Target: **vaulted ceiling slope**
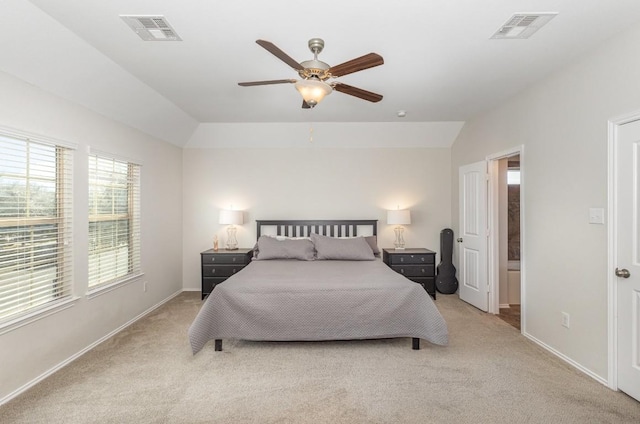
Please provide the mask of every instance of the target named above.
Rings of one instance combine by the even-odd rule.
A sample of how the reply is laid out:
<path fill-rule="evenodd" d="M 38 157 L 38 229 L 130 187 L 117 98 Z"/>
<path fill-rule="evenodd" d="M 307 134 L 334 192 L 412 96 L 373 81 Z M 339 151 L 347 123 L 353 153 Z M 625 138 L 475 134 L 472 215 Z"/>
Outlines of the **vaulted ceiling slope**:
<path fill-rule="evenodd" d="M 206 0 L 83 0 L 5 0 L 0 3 L 0 21 L 5 35 L 0 40 L 0 70 L 176 145 L 184 145 L 200 123 L 349 122 L 419 122 L 464 121 L 511 96 L 619 32 L 640 21 L 640 2 L 636 0 L 547 0 L 529 1 L 495 0 L 487 3 L 474 0 L 407 0 L 399 2 L 384 0 L 325 1 L 317 5 L 290 0 L 222 2 Z M 371 103 L 340 93 L 333 93 L 314 109 L 300 109 L 301 98 L 291 84 L 245 87 L 236 85 L 241 81 L 299 78 L 291 68 L 254 42 L 258 39 L 269 40 L 298 62 L 314 58 L 306 43 L 313 37 L 324 38 L 325 47 L 319 58 L 333 66 L 374 51 L 384 57 L 384 65 L 341 77 L 340 82 L 384 95 L 382 102 Z M 163 15 L 183 40 L 170 42 L 142 41 L 122 20 L 119 15 Z M 529 39 L 489 39 L 513 14 L 551 12 L 558 14 Z M 397 110 L 407 110 L 406 118 L 397 118 Z"/>

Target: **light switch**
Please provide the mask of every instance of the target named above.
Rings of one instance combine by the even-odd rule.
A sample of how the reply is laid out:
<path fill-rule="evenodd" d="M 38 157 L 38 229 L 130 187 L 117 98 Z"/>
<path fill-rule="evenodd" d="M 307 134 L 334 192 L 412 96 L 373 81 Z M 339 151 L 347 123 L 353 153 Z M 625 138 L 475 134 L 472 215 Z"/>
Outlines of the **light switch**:
<path fill-rule="evenodd" d="M 602 208 L 590 208 L 589 211 L 589 223 L 592 224 L 604 224 L 604 209 Z"/>

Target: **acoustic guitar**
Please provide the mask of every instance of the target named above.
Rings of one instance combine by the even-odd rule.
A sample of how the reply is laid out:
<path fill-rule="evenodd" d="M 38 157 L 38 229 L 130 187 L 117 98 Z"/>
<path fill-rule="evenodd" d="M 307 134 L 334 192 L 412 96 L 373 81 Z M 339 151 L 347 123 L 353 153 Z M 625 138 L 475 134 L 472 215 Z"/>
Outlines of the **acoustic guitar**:
<path fill-rule="evenodd" d="M 456 270 L 452 262 L 453 244 L 453 230 L 446 228 L 441 231 L 441 247 L 440 251 L 441 255 L 441 262 L 437 265 L 436 288 L 440 293 L 447 294 L 452 294 L 456 292 L 458 288 L 458 281 L 456 277 Z"/>

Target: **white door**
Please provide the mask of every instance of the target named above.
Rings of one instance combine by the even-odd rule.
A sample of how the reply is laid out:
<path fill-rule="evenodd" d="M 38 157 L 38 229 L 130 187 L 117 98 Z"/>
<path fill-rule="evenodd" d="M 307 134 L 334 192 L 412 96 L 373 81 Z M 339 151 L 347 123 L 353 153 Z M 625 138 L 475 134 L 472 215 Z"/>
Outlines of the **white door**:
<path fill-rule="evenodd" d="M 459 295 L 462 300 L 486 312 L 488 308 L 487 250 L 487 166 L 486 161 L 480 162 L 460 167 L 459 174 L 459 203 L 460 213 L 459 234 L 457 239 L 459 247 L 458 265 L 459 269 Z"/>
<path fill-rule="evenodd" d="M 616 270 L 610 270 L 618 276 L 616 281 L 617 301 L 617 368 L 618 388 L 636 399 L 640 400 L 640 195 L 640 120 L 618 126 L 615 156 L 617 161 L 616 180 L 617 247 Z"/>

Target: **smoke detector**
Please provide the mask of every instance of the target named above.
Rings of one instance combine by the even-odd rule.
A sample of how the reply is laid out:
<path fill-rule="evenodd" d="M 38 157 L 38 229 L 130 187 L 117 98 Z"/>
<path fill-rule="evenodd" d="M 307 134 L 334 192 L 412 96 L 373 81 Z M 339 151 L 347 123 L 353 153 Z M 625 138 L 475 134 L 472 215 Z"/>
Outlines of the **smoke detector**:
<path fill-rule="evenodd" d="M 120 16 L 129 27 L 144 41 L 182 41 L 182 40 L 168 22 L 164 16 L 142 16 L 120 15 Z"/>
<path fill-rule="evenodd" d="M 497 31 L 491 38 L 494 39 L 524 39 L 528 38 L 532 35 L 539 29 L 546 24 L 558 14 L 556 11 L 551 13 L 521 13 L 515 14 L 504 24 Z"/>

